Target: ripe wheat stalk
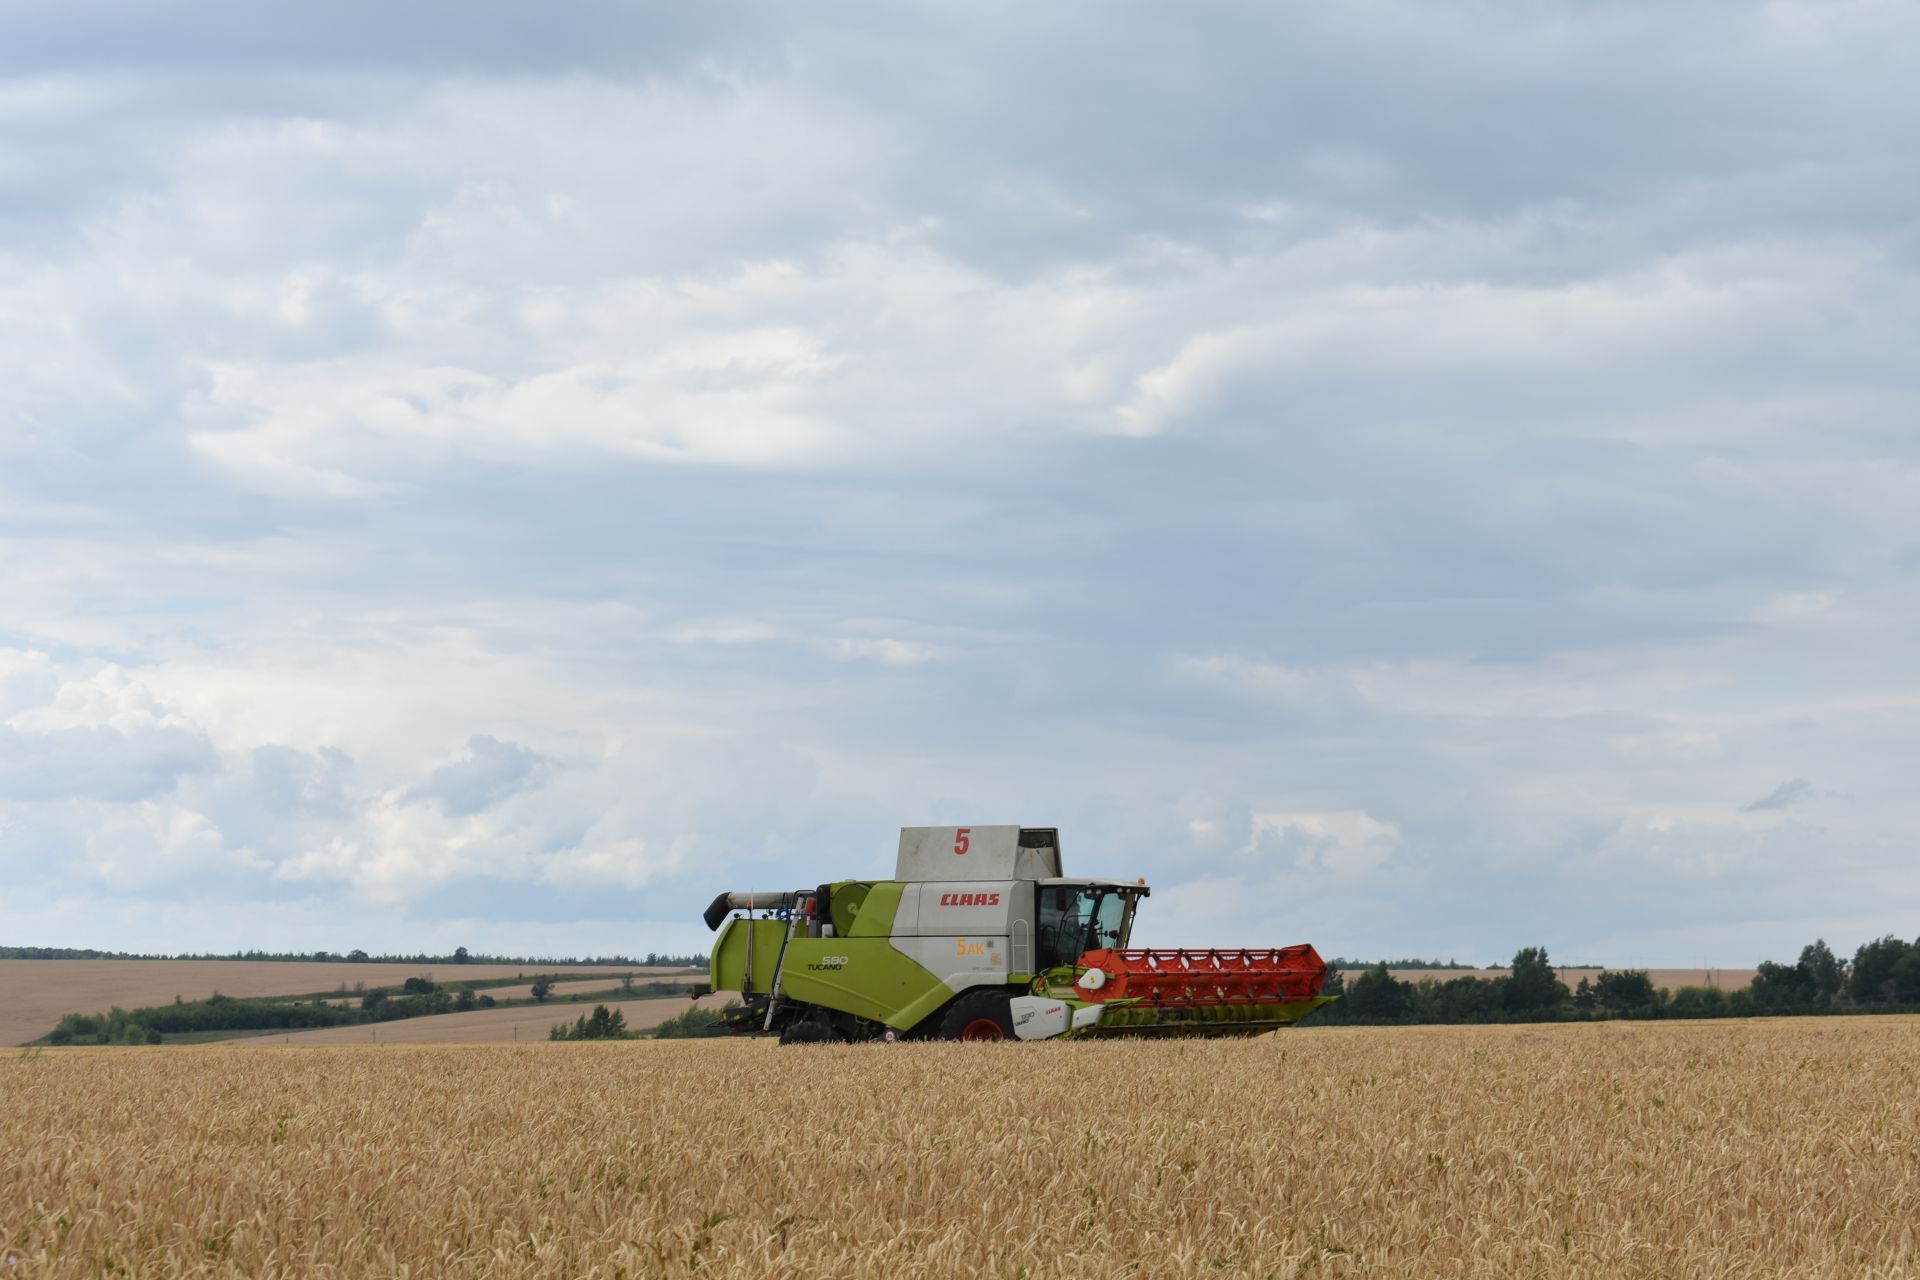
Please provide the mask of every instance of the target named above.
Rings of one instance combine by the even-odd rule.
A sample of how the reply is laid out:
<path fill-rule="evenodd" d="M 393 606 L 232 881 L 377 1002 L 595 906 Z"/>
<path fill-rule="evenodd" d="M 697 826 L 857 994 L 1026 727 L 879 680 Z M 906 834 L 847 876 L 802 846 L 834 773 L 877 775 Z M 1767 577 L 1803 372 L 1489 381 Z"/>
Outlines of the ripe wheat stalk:
<path fill-rule="evenodd" d="M 867 1045 L 778 1049 L 761 1042 L 641 1042 L 317 1049 L 248 1046 L 13 1052 L 0 1061 L 0 1277 L 206 1274 L 240 1276 L 1242 1276 L 1920 1276 L 1920 1020 L 1850 1018 L 1539 1027 L 1303 1029 L 1253 1041 Z"/>

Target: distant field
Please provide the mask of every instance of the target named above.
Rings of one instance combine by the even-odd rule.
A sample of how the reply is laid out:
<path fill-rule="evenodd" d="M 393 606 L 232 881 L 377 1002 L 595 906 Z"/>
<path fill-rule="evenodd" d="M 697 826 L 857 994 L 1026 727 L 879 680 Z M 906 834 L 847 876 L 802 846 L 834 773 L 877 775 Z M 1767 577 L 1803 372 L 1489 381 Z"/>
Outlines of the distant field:
<path fill-rule="evenodd" d="M 1238 1277 L 1596 1278 L 1915 1277 L 1920 1267 L 1920 1016 L 1524 1026 L 1305 1029 L 1252 1040 L 873 1044 L 787 1049 L 741 1040 L 280 1048 L 267 1044 L 33 1050 L 0 1055 L 0 1272 L 45 1280 L 106 1275 L 774 1278 L 983 1276 L 1048 1280 Z"/>
<path fill-rule="evenodd" d="M 545 1040 L 554 1023 L 570 1023 L 593 1007 L 585 1003 L 479 1010 L 422 1017 L 375 1024 L 329 1028 L 248 1038 L 234 1044 L 271 1045 L 471 1044 Z M 695 1002 L 685 997 L 606 1001 L 608 1008 L 622 1011 L 630 1030 L 648 1029 L 692 1007 L 719 1008 L 731 997 L 724 992 Z"/>
<path fill-rule="evenodd" d="M 621 991 L 620 977 L 629 972 L 635 973 L 634 993 L 644 995 L 647 987 L 667 983 L 677 984 L 705 980 L 707 970 L 670 971 L 663 973 L 652 970 L 622 970 L 610 975 L 557 982 L 553 985 L 553 995 L 562 997 L 599 991 Z M 498 1000 L 532 999 L 531 982 L 512 986 L 487 989 L 486 993 Z"/>
<path fill-rule="evenodd" d="M 171 1002 L 176 995 L 186 1000 L 203 999 L 217 992 L 236 997 L 330 992 L 362 982 L 368 987 L 398 985 L 408 977 L 430 975 L 439 980 L 485 980 L 540 973 L 581 973 L 609 976 L 613 986 L 622 973 L 673 973 L 672 969 L 512 965 L 433 965 L 231 961 L 65 960 L 0 960 L 0 1045 L 18 1045 L 48 1033 L 64 1013 L 100 1013 L 116 1005 L 128 1009 Z"/>
<path fill-rule="evenodd" d="M 1683 986 L 1713 986 L 1725 991 L 1743 989 L 1750 984 L 1756 971 L 1750 968 L 1659 968 L 1646 970 L 1654 986 L 1675 990 Z M 1491 978 L 1509 976 L 1509 969 L 1391 969 L 1390 973 L 1401 980 L 1416 981 L 1429 978 L 1439 981 L 1465 976 Z M 1606 970 L 1598 968 L 1559 968 L 1557 972 L 1562 982 L 1571 989 L 1583 978 L 1593 979 Z M 1350 981 L 1360 970 L 1346 970 Z M 1631 966 L 1615 966 L 1616 971 Z"/>

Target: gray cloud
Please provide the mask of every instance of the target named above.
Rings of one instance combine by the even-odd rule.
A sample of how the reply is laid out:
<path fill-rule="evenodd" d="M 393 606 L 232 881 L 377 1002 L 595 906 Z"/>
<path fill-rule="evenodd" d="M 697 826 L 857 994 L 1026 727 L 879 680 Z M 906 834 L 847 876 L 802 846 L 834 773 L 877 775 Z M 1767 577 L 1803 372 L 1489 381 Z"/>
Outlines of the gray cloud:
<path fill-rule="evenodd" d="M 437 768 L 424 783 L 410 791 L 408 800 L 434 802 L 451 818 L 464 818 L 487 808 L 526 786 L 543 761 L 539 755 L 518 744 L 500 741 L 490 735 L 475 734 L 466 743 L 465 757 Z"/>
<path fill-rule="evenodd" d="M 120 804 L 140 800 L 172 788 L 180 776 L 210 768 L 215 758 L 207 740 L 189 731 L 162 727 L 127 734 L 107 726 L 74 727 L 27 735 L 0 725 L 0 799 L 44 800 L 77 795 Z"/>
<path fill-rule="evenodd" d="M 1785 810 L 1809 798 L 1812 793 L 1812 785 L 1808 779 L 1796 778 L 1781 783 L 1766 795 L 1754 800 L 1743 806 L 1743 812 L 1757 812 Z"/>
<path fill-rule="evenodd" d="M 0 14 L 0 167 L 24 194 L 0 205 L 0 678 L 0 848 L 38 905 L 103 894 L 177 947 L 237 926 L 189 908 L 214 893 L 386 921 L 395 947 L 459 914 L 477 936 L 630 906 L 667 930 L 726 885 L 885 870 L 892 826 L 929 820 L 1060 822 L 1075 866 L 1155 876 L 1162 940 L 1313 935 L 1328 951 L 1501 953 L 1536 940 L 1607 962 L 1734 962 L 1888 928 L 1852 905 L 1910 896 L 1913 576 L 1920 563 L 1916 272 L 1909 13 L 1889 5 L 1486 8 L 1374 3 L 1313 14 L 1234 4 L 1176 16 L 1147 7 L 643 14 L 585 3 L 527 19 L 490 7 L 331 10 L 320 25 L 215 3 L 107 20 L 33 4 Z M 1749 801 L 1753 776 L 1791 777 L 1813 751 L 1857 802 L 1815 830 L 1780 814 L 1803 790 Z"/>

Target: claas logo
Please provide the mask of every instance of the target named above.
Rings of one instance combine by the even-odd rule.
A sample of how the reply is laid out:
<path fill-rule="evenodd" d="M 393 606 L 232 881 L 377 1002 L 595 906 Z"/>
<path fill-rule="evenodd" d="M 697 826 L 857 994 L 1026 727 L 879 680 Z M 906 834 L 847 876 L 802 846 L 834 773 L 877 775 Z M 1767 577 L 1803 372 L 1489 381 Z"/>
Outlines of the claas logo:
<path fill-rule="evenodd" d="M 947 893 L 940 896 L 939 906 L 999 906 L 1001 901 L 1001 895 L 997 892 L 990 893 Z"/>

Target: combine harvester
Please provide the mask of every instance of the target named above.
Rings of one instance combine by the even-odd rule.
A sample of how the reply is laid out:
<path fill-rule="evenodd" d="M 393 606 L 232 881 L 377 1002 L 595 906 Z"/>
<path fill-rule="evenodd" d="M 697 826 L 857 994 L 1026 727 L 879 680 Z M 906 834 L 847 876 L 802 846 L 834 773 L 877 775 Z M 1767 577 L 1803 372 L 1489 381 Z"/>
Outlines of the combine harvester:
<path fill-rule="evenodd" d="M 736 1032 L 779 1035 L 781 1043 L 913 1038 L 990 1040 L 1127 1035 L 1252 1035 L 1291 1024 L 1331 999 L 1320 995 L 1327 967 L 1311 945 L 1245 950 L 1129 949 L 1136 905 L 1151 892 L 1144 882 L 1064 877 L 1056 829 L 987 826 L 903 828 L 894 880 L 834 882 L 785 892 L 731 892 L 718 895 L 703 916 L 709 928 L 720 930 L 711 959 L 712 988 L 743 993 L 745 1007 L 727 1023 Z"/>

